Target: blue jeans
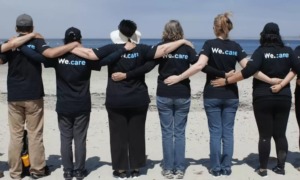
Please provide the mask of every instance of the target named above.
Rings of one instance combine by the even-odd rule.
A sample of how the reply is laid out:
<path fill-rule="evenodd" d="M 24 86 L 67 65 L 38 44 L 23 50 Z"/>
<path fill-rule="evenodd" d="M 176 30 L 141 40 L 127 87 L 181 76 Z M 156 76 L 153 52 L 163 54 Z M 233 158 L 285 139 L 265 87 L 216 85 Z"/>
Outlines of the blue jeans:
<path fill-rule="evenodd" d="M 233 151 L 233 147 L 234 139 L 233 135 L 234 125 L 234 121 L 239 102 L 239 99 L 204 99 L 204 105 L 208 121 L 209 130 L 210 134 L 210 154 L 211 170 L 216 171 L 220 171 L 221 169 L 226 170 L 231 170 Z"/>
<path fill-rule="evenodd" d="M 162 135 L 163 157 L 163 169 L 168 170 L 185 170 L 185 131 L 190 104 L 190 98 L 170 98 L 157 96 L 157 106 L 159 114 L 161 126 Z"/>

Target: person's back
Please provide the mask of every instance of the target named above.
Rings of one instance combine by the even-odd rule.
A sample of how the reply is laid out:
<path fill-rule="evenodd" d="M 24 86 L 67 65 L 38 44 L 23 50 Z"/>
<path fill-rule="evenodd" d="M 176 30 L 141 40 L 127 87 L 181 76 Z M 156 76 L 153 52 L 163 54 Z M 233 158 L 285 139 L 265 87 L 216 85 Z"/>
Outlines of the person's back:
<path fill-rule="evenodd" d="M 10 131 L 10 140 L 8 156 L 8 160 L 10 171 L 10 176 L 15 179 L 22 179 L 22 169 L 21 155 L 20 153 L 23 147 L 23 136 L 24 128 L 26 128 L 28 133 L 29 142 L 30 175 L 34 178 L 39 178 L 50 174 L 49 170 L 46 165 L 43 141 L 44 110 L 43 99 L 44 93 L 41 74 L 41 64 L 39 63 L 33 62 L 22 54 L 17 48 L 16 50 L 5 53 L 7 59 L 3 61 L 9 63 L 9 67 L 7 80 L 8 86 L 8 116 Z M 29 15 L 23 14 L 18 17 L 16 23 L 16 30 L 20 35 L 24 35 L 33 32 L 33 23 L 32 19 Z M 26 44 L 35 46 L 35 44 L 44 41 L 41 39 L 33 39 Z"/>

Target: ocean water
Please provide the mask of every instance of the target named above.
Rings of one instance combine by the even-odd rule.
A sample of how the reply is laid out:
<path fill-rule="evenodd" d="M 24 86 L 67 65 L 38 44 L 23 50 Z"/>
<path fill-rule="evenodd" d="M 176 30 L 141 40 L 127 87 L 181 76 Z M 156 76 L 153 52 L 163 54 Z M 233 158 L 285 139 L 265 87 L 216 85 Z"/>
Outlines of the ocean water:
<path fill-rule="evenodd" d="M 257 39 L 239 39 L 234 41 L 238 42 L 248 55 L 251 55 L 254 51 L 259 45 L 259 40 Z M 93 48 L 97 48 L 113 42 L 109 39 L 83 39 L 82 44 L 86 47 Z M 195 50 L 199 53 L 206 39 L 187 39 L 190 41 L 194 44 Z M 63 41 L 60 39 L 46 39 L 47 43 L 51 46 L 55 46 L 62 45 Z M 300 44 L 300 40 L 284 40 L 284 43 L 294 49 L 296 47 Z M 141 43 L 150 45 L 154 45 L 160 42 L 160 39 L 141 39 Z"/>

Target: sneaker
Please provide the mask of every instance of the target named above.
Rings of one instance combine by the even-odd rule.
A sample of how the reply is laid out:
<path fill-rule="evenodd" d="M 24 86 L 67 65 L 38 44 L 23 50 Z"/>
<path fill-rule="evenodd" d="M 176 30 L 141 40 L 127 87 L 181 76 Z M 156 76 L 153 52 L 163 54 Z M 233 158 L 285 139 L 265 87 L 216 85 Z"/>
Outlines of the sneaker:
<path fill-rule="evenodd" d="M 184 177 L 184 171 L 180 170 L 176 170 L 175 173 L 176 179 L 183 179 Z"/>
<path fill-rule="evenodd" d="M 174 177 L 173 171 L 171 170 L 163 170 L 162 173 L 163 176 L 168 179 L 173 179 Z"/>
<path fill-rule="evenodd" d="M 75 176 L 77 180 L 81 180 L 85 178 L 87 175 L 88 174 L 86 170 L 85 169 L 83 170 L 75 170 L 74 174 L 74 178 Z"/>
<path fill-rule="evenodd" d="M 271 170 L 277 174 L 284 175 L 285 175 L 285 169 L 283 168 L 281 168 L 277 166 L 276 166 Z"/>
<path fill-rule="evenodd" d="M 140 174 L 139 170 L 133 170 L 131 173 L 131 177 L 134 179 L 138 177 Z"/>
<path fill-rule="evenodd" d="M 72 180 L 73 178 L 73 172 L 71 171 L 65 171 L 63 175 L 65 180 Z"/>
<path fill-rule="evenodd" d="M 127 176 L 126 171 L 122 172 L 120 172 L 116 170 L 114 171 L 113 172 L 113 177 L 117 178 L 119 180 L 126 180 L 127 178 Z"/>
<path fill-rule="evenodd" d="M 256 168 L 258 169 L 255 170 L 256 173 L 262 177 L 267 177 L 267 169 Z"/>
<path fill-rule="evenodd" d="M 227 176 L 231 175 L 232 171 L 231 169 L 223 169 L 220 171 L 221 175 Z"/>
<path fill-rule="evenodd" d="M 221 171 L 215 171 L 211 169 L 209 172 L 209 173 L 215 177 L 217 177 L 221 176 Z"/>

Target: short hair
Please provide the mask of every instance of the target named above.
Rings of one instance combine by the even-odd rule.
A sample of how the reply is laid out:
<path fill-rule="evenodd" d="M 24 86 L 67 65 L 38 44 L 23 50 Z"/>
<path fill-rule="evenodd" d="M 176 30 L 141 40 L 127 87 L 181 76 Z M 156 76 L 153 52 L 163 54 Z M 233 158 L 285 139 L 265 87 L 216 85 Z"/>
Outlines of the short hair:
<path fill-rule="evenodd" d="M 33 32 L 33 26 L 16 26 L 16 31 L 19 33 L 29 33 Z"/>
<path fill-rule="evenodd" d="M 183 39 L 184 35 L 183 29 L 179 21 L 177 20 L 170 20 L 169 22 L 165 24 L 164 30 L 162 36 L 163 41 L 175 41 L 181 39 Z"/>
<path fill-rule="evenodd" d="M 137 29 L 137 27 L 136 23 L 130 20 L 125 20 L 124 18 L 120 23 L 118 27 L 119 31 L 124 35 L 129 38 L 129 37 L 133 36 L 133 35 Z"/>

